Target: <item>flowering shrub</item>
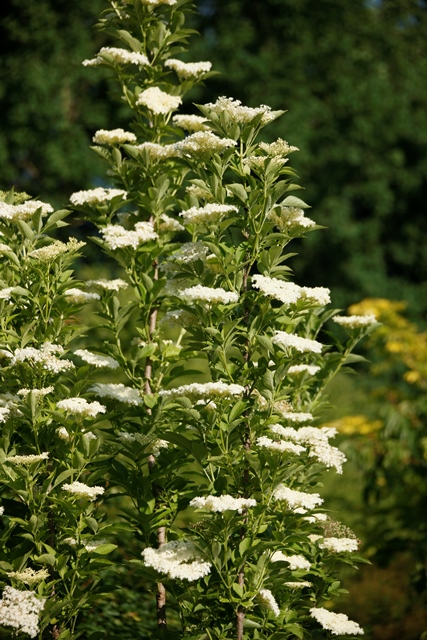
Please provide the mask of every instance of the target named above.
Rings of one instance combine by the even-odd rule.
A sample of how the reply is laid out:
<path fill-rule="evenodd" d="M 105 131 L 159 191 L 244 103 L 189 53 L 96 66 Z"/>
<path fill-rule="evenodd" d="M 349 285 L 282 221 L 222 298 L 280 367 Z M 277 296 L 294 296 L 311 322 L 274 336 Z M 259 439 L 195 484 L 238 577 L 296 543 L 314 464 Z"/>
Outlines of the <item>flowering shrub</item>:
<path fill-rule="evenodd" d="M 346 457 L 329 442 L 336 430 L 321 427 L 324 387 L 342 366 L 352 363 L 351 349 L 375 324 L 375 318 L 335 318 L 347 335 L 345 343 L 326 344 L 325 324 L 334 316 L 327 288 L 299 286 L 289 281 L 291 255 L 283 252 L 291 240 L 317 228 L 305 214 L 308 205 L 292 193 L 298 188 L 287 157 L 297 149 L 281 139 L 271 144 L 256 141 L 262 129 L 283 114 L 264 105 L 252 109 L 228 97 L 199 107 L 200 115 L 174 114 L 193 85 L 211 75 L 209 62 L 186 63 L 171 57 L 182 52 L 190 34 L 184 27 L 187 0 L 127 0 L 111 2 L 99 25 L 126 47 L 105 47 L 85 66 L 107 65 L 117 76 L 124 99 L 135 114 L 130 130 L 97 131 L 93 149 L 105 160 L 113 186 L 74 193 L 70 205 L 98 227 L 97 245 L 123 269 L 123 278 L 76 283 L 69 268 L 82 243 L 49 241 L 47 232 L 63 223 L 66 212 L 51 212 L 41 204 L 19 203 L 9 193 L 0 212 L 2 235 L 2 346 L 4 395 L 1 419 L 3 424 L 4 548 L 4 580 L 19 581 L 17 572 L 41 571 L 36 596 L 40 601 L 39 633 L 60 638 L 78 638 L 80 618 L 99 582 L 103 559 L 115 546 L 102 541 L 121 527 L 133 530 L 141 546 L 132 562 L 149 587 L 142 597 L 150 600 L 161 636 L 199 639 L 320 637 L 324 630 L 336 635 L 364 633 L 358 624 L 319 606 L 340 592 L 336 564 L 357 561 L 357 541 L 321 512 L 320 475 L 332 467 L 340 474 Z M 96 305 L 103 332 L 74 348 L 72 340 L 86 330 L 73 316 L 86 304 Z M 118 492 L 126 497 L 117 516 L 109 518 L 98 506 Z M 0 620 L 5 628 L 12 626 L 6 614 Z"/>

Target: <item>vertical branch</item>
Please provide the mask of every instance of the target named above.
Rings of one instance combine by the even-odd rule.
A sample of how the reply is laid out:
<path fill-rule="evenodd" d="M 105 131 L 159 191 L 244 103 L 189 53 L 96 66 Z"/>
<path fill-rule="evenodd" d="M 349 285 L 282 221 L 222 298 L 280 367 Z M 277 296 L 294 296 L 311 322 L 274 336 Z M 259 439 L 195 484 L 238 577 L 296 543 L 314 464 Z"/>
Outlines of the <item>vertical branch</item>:
<path fill-rule="evenodd" d="M 156 602 L 157 624 L 159 629 L 166 630 L 167 626 L 166 611 L 166 589 L 160 581 L 157 585 Z M 145 369 L 145 393 L 151 395 L 152 391 L 150 382 L 152 378 L 152 363 L 150 358 L 147 358 Z M 149 337 L 151 338 L 155 332 L 157 319 L 157 309 L 154 309 L 150 315 L 149 324 Z M 166 527 L 158 527 L 157 536 L 158 548 L 161 548 L 166 541 Z M 150 473 L 152 473 L 157 462 L 152 454 L 148 458 L 148 465 Z M 153 484 L 153 493 L 156 499 L 160 494 L 160 488 Z M 158 272 L 157 263 L 155 263 L 154 280 L 158 280 Z M 148 408 L 146 412 L 151 413 L 151 409 Z"/>

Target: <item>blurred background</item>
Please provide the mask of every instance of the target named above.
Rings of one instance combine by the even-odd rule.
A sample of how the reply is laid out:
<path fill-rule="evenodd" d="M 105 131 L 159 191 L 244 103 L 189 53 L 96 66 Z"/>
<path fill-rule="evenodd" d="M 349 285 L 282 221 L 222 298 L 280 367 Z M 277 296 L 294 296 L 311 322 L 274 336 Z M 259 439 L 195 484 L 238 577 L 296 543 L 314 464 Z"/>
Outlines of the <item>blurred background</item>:
<path fill-rule="evenodd" d="M 329 390 L 334 407 L 324 420 L 339 428 L 341 444 L 349 459 L 343 476 L 329 475 L 325 488 L 329 506 L 360 537 L 364 554 L 373 564 L 344 576 L 349 593 L 337 606 L 365 627 L 365 637 L 371 640 L 418 640 L 427 637 L 426 589 L 427 469 L 427 343 L 426 339 L 427 287 L 427 1 L 419 0 L 199 0 L 190 24 L 202 36 L 194 38 L 187 61 L 210 60 L 220 74 L 188 95 L 185 110 L 196 113 L 193 103 L 214 102 L 219 95 L 234 97 L 249 106 L 268 105 L 288 112 L 263 132 L 268 143 L 280 136 L 301 150 L 290 159 L 305 189 L 303 197 L 313 208 L 309 215 L 326 228 L 293 245 L 300 255 L 292 260 L 297 284 L 330 287 L 334 306 L 344 309 L 359 302 L 350 312 L 374 311 L 384 324 L 360 351 L 372 362 L 358 367 L 358 376 L 339 376 Z M 13 186 L 62 208 L 73 191 L 106 184 L 104 165 L 88 147 L 96 129 L 128 128 L 128 113 L 118 100 L 116 85 L 105 70 L 84 68 L 80 64 L 110 42 L 92 26 L 106 3 L 102 0 L 2 0 L 0 28 L 0 190 Z M 116 600 L 97 612 L 98 619 L 120 632 L 122 639 L 144 637 L 137 599 L 125 597 L 129 611 L 122 617 Z"/>

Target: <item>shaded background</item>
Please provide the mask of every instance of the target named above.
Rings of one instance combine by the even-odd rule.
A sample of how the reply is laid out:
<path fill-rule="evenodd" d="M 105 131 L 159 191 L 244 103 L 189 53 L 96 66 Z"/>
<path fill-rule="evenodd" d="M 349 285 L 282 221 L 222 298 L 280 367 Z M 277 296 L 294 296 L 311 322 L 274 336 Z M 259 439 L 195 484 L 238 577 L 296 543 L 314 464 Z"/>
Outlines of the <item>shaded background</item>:
<path fill-rule="evenodd" d="M 298 284 L 330 287 L 335 306 L 345 307 L 368 296 L 405 301 L 411 324 L 387 308 L 383 310 L 389 333 L 376 342 L 374 360 L 386 364 L 368 379 L 368 370 L 357 379 L 339 379 L 330 390 L 337 407 L 334 417 L 364 412 L 367 421 L 354 430 L 343 427 L 344 444 L 351 460 L 342 478 L 332 478 L 327 488 L 330 503 L 363 540 L 365 553 L 374 563 L 354 581 L 345 610 L 366 627 L 366 637 L 375 640 L 418 640 L 427 628 L 425 609 L 427 481 L 427 440 L 425 435 L 427 374 L 421 361 L 413 366 L 404 361 L 408 339 L 414 342 L 414 353 L 423 353 L 427 339 L 423 331 L 427 309 L 427 1 L 419 0 L 201 0 L 190 24 L 202 35 L 193 41 L 188 61 L 210 60 L 221 74 L 189 94 L 185 110 L 196 113 L 193 103 L 213 101 L 221 95 L 237 98 L 250 107 L 264 103 L 289 112 L 263 132 L 268 143 L 279 136 L 301 149 L 290 158 L 305 188 L 304 199 L 313 206 L 310 216 L 329 229 L 310 235 L 294 249 L 302 252 L 292 263 Z M 106 70 L 83 68 L 80 61 L 93 56 L 108 41 L 92 27 L 105 3 L 101 0 L 2 0 L 0 30 L 0 190 L 13 186 L 60 207 L 66 205 L 71 192 L 105 184 L 104 166 L 88 147 L 97 128 L 128 127 L 128 112 L 117 100 L 116 89 Z M 115 600 L 96 612 L 102 628 L 118 629 L 123 640 L 144 637 L 137 600 L 126 592 L 127 618 L 123 618 Z M 403 378 L 411 368 L 421 376 L 413 381 Z"/>

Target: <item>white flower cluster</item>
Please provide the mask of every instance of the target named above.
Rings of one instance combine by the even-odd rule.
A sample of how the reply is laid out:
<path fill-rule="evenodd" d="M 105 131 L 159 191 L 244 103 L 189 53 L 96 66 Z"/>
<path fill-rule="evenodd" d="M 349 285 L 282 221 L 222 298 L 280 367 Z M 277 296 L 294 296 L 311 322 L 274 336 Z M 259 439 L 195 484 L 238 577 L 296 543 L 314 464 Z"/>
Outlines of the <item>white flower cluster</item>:
<path fill-rule="evenodd" d="M 338 473 L 342 474 L 342 466 L 346 459 L 345 454 L 335 447 L 331 446 L 328 441 L 330 437 L 334 437 L 337 433 L 335 429 L 327 428 L 305 427 L 296 430 L 291 427 L 284 427 L 278 424 L 270 425 L 270 430 L 274 433 L 286 438 L 310 447 L 309 457 L 314 457 L 328 468 L 334 467 Z"/>
<path fill-rule="evenodd" d="M 118 362 L 113 358 L 109 356 L 103 356 L 96 354 L 84 349 L 79 349 L 73 353 L 88 363 L 98 368 L 107 367 L 105 368 L 115 369 L 120 366 Z"/>
<path fill-rule="evenodd" d="M 284 585 L 291 589 L 297 589 L 314 586 L 312 585 L 314 584 L 308 581 L 293 581 L 291 582 L 284 582 Z"/>
<path fill-rule="evenodd" d="M 122 289 L 128 288 L 128 283 L 122 279 L 118 278 L 110 280 L 105 279 L 93 280 L 89 280 L 86 282 L 87 286 L 93 286 L 98 287 L 106 291 L 112 291 L 117 292 Z"/>
<path fill-rule="evenodd" d="M 158 238 L 152 223 L 143 221 L 136 224 L 134 230 L 127 230 L 120 225 L 109 225 L 100 231 L 107 246 L 112 250 L 120 248 L 131 247 L 135 250 L 141 244 Z"/>
<path fill-rule="evenodd" d="M 65 291 L 64 295 L 70 303 L 79 304 L 87 303 L 96 300 L 100 300 L 100 295 L 95 293 L 89 293 L 85 292 L 78 288 L 72 288 Z"/>
<path fill-rule="evenodd" d="M 70 201 L 74 206 L 89 205 L 101 205 L 117 197 L 121 197 L 122 199 L 126 199 L 127 195 L 126 191 L 119 189 L 98 187 L 98 188 L 76 192 L 70 196 Z"/>
<path fill-rule="evenodd" d="M 28 362 L 31 364 L 41 364 L 44 369 L 51 372 L 58 373 L 74 368 L 74 364 L 68 360 L 62 360 L 58 358 L 56 354 L 60 355 L 64 353 L 63 347 L 59 345 L 55 345 L 49 342 L 45 342 L 39 349 L 32 347 L 25 347 L 21 349 L 16 349 L 11 360 L 11 366 L 15 365 L 19 363 Z"/>
<path fill-rule="evenodd" d="M 262 436 L 257 439 L 257 444 L 258 446 L 282 453 L 292 453 L 298 455 L 306 450 L 305 446 L 298 445 L 291 442 L 285 441 L 275 441 L 270 438 L 266 436 Z"/>
<path fill-rule="evenodd" d="M 96 417 L 100 413 L 106 413 L 106 407 L 97 402 L 88 402 L 86 399 L 78 397 L 74 397 L 72 398 L 68 398 L 57 402 L 56 406 L 61 409 L 73 415 L 80 415 L 86 417 Z"/>
<path fill-rule="evenodd" d="M 242 106 L 241 101 L 222 96 L 218 98 L 215 103 L 208 103 L 203 106 L 218 115 L 225 112 L 230 118 L 230 120 L 241 124 L 246 124 L 252 121 L 257 116 L 262 114 L 261 124 L 265 125 L 274 120 L 277 116 L 276 112 L 271 111 L 271 108 L 265 105 L 255 108 Z"/>
<path fill-rule="evenodd" d="M 324 502 L 323 501 L 319 494 L 310 494 L 291 489 L 280 483 L 273 491 L 273 497 L 277 500 L 281 500 L 286 501 L 290 509 L 298 513 L 303 513 L 307 510 L 313 509 Z"/>
<path fill-rule="evenodd" d="M 332 318 L 334 322 L 345 328 L 354 329 L 364 328 L 373 325 L 377 323 L 377 320 L 374 314 L 370 314 L 368 315 L 363 315 L 341 316 L 336 316 Z"/>
<path fill-rule="evenodd" d="M 193 207 L 187 210 L 183 211 L 179 214 L 183 219 L 186 224 L 204 224 L 215 223 L 222 219 L 227 213 L 238 212 L 238 207 L 231 205 L 211 203 L 199 208 Z"/>
<path fill-rule="evenodd" d="M 271 610 L 277 618 L 280 614 L 280 609 L 270 589 L 261 589 L 258 594 L 258 597 L 261 602 L 267 609 Z"/>
<path fill-rule="evenodd" d="M 208 131 L 209 127 L 205 123 L 207 119 L 201 116 L 193 115 L 178 114 L 173 116 L 172 120 L 175 125 L 181 128 L 186 131 L 194 132 L 201 131 Z"/>
<path fill-rule="evenodd" d="M 131 52 L 123 48 L 109 47 L 102 47 L 94 59 L 87 59 L 82 62 L 82 66 L 96 66 L 111 61 L 116 64 L 132 64 L 144 66 L 149 64 L 149 60 L 143 53 Z"/>
<path fill-rule="evenodd" d="M 294 365 L 290 366 L 287 372 L 288 375 L 297 375 L 301 373 L 306 373 L 311 376 L 315 375 L 319 370 L 320 372 L 321 367 L 316 365 L 311 365 L 301 364 L 299 365 Z"/>
<path fill-rule="evenodd" d="M 95 500 L 98 495 L 102 495 L 106 489 L 100 486 L 95 486 L 91 487 L 84 483 L 77 481 L 75 481 L 70 484 L 63 484 L 62 489 L 80 498 L 86 498 L 91 501 Z"/>
<path fill-rule="evenodd" d="M 8 418 L 10 414 L 10 409 L 6 407 L 0 407 L 0 423 L 5 423 Z"/>
<path fill-rule="evenodd" d="M 197 158 L 203 158 L 210 155 L 223 153 L 226 149 L 237 145 L 235 140 L 227 138 L 222 138 L 209 131 L 197 131 L 176 144 L 176 148 L 184 155 L 193 156 Z"/>
<path fill-rule="evenodd" d="M 205 509 L 212 512 L 217 512 L 221 513 L 229 510 L 238 511 L 238 513 L 242 514 L 243 510 L 249 507 L 256 506 L 256 500 L 247 498 L 234 498 L 229 495 L 224 495 L 219 497 L 214 496 L 198 497 L 193 498 L 189 503 L 191 507 Z"/>
<path fill-rule="evenodd" d="M 93 143 L 100 145 L 115 145 L 128 143 L 132 143 L 137 141 L 136 135 L 134 133 L 125 131 L 121 128 L 118 128 L 113 130 L 107 130 L 101 129 L 96 132 L 93 137 Z"/>
<path fill-rule="evenodd" d="M 97 383 L 88 390 L 91 391 L 100 397 L 104 397 L 119 401 L 134 406 L 142 405 L 143 401 L 139 390 L 130 387 L 126 387 L 124 384 L 120 383 L 115 384 L 111 383 Z"/>
<path fill-rule="evenodd" d="M 177 74 L 180 79 L 187 79 L 198 78 L 203 75 L 209 72 L 212 67 L 212 63 L 208 61 L 193 63 L 186 63 L 177 59 L 168 59 L 165 63 L 165 67 L 173 69 Z"/>
<path fill-rule="evenodd" d="M 276 331 L 274 336 L 272 338 L 272 342 L 286 349 L 290 349 L 302 353 L 308 352 L 317 353 L 321 353 L 323 345 L 315 340 L 305 338 L 282 331 Z"/>
<path fill-rule="evenodd" d="M 295 229 L 308 229 L 313 227 L 317 224 L 312 220 L 304 215 L 304 212 L 302 208 L 282 206 L 279 215 L 274 209 L 267 213 L 267 219 L 274 223 L 279 229 L 283 231 Z"/>
<path fill-rule="evenodd" d="M 264 142 L 259 142 L 259 148 L 264 151 L 268 155 L 273 157 L 280 156 L 285 156 L 291 153 L 299 150 L 299 148 L 294 146 L 289 145 L 285 140 L 279 138 L 274 142 L 269 144 Z"/>
<path fill-rule="evenodd" d="M 5 457 L 5 461 L 9 462 L 13 464 L 24 465 L 24 466 L 43 461 L 49 458 L 49 452 L 44 452 L 40 454 L 19 455 L 9 456 Z"/>
<path fill-rule="evenodd" d="M 311 566 L 310 562 L 303 556 L 299 554 L 292 555 L 288 556 L 281 551 L 277 551 L 273 553 L 271 558 L 271 562 L 283 561 L 289 564 L 290 571 L 305 570 L 310 570 Z"/>
<path fill-rule="evenodd" d="M 31 591 L 21 591 L 9 586 L 5 586 L 0 603 L 0 625 L 13 628 L 16 634 L 21 633 L 25 633 L 31 638 L 35 638 L 39 632 L 39 616 L 45 605 L 45 600 L 39 599 L 35 593 Z"/>
<path fill-rule="evenodd" d="M 215 397 L 222 398 L 229 398 L 238 395 L 242 395 L 245 389 L 242 385 L 225 383 L 218 381 L 220 382 L 198 383 L 191 383 L 186 385 L 182 385 L 173 389 L 167 390 L 161 390 L 159 393 L 160 396 L 168 399 L 171 398 L 186 396 L 194 399 Z"/>
<path fill-rule="evenodd" d="M 332 552 L 338 553 L 353 552 L 358 551 L 358 543 L 357 539 L 353 538 L 345 538 L 329 537 L 323 539 L 319 544 L 320 547 Z"/>
<path fill-rule="evenodd" d="M 150 159 L 155 160 L 165 160 L 174 157 L 179 157 L 181 153 L 177 145 L 178 143 L 163 145 L 156 143 L 149 142 L 145 142 L 134 146 L 134 149 L 142 152 L 146 151 Z"/>
<path fill-rule="evenodd" d="M 146 548 L 142 553 L 145 565 L 153 568 L 160 573 L 165 574 L 172 579 L 178 579 L 192 581 L 197 580 L 209 574 L 211 569 L 211 564 L 205 561 L 195 547 L 193 542 L 182 541 L 172 541 L 164 544 L 158 549 L 150 548 Z"/>
<path fill-rule="evenodd" d="M 173 232 L 180 231 L 184 230 L 184 228 L 179 221 L 165 214 L 161 214 L 159 223 L 158 227 L 159 231 L 164 232 Z"/>
<path fill-rule="evenodd" d="M 30 257 L 38 260 L 41 262 L 49 262 L 66 253 L 74 252 L 87 244 L 84 242 L 78 241 L 74 238 L 70 238 L 70 240 L 66 243 L 56 240 L 52 243 L 46 246 L 34 250 L 27 255 Z"/>
<path fill-rule="evenodd" d="M 243 160 L 243 164 L 253 170 L 259 172 L 265 171 L 267 156 L 260 156 L 252 155 L 247 157 Z M 277 169 L 282 167 L 288 162 L 287 158 L 274 157 L 269 159 L 269 167 L 274 167 Z"/>
<path fill-rule="evenodd" d="M 82 540 L 80 543 L 86 551 L 90 553 L 95 550 L 100 546 L 106 544 L 105 538 L 97 541 L 93 540 L 86 542 Z M 72 547 L 76 547 L 78 545 L 78 541 L 72 537 L 68 537 L 62 541 Z"/>
<path fill-rule="evenodd" d="M 35 570 L 28 567 L 21 571 L 13 571 L 7 573 L 8 577 L 28 585 L 31 586 L 49 577 L 49 571 L 45 569 Z"/>
<path fill-rule="evenodd" d="M 0 506 L 0 515 L 1 517 L 4 513 L 4 507 L 2 506 Z"/>
<path fill-rule="evenodd" d="M 345 614 L 339 614 L 329 611 L 321 607 L 318 608 L 314 607 L 310 609 L 311 616 L 326 630 L 330 631 L 332 635 L 348 635 L 358 634 L 363 635 L 364 633 L 363 629 L 355 622 L 350 620 Z"/>
<path fill-rule="evenodd" d="M 37 200 L 29 200 L 23 203 L 15 205 L 9 204 L 4 202 L 0 202 L 0 219 L 15 221 L 18 220 L 27 220 L 31 218 L 37 210 L 41 209 L 43 216 L 54 211 L 51 205 Z"/>
<path fill-rule="evenodd" d="M 6 300 L 10 300 L 12 296 L 12 295 L 15 291 L 16 288 L 14 287 L 8 287 L 0 290 L 0 301 L 1 299 Z"/>
<path fill-rule="evenodd" d="M 17 393 L 17 395 L 25 397 L 29 394 L 33 394 L 37 400 L 44 397 L 45 396 L 54 391 L 54 387 L 52 386 L 51 386 L 39 389 L 28 389 L 24 388 L 19 390 Z"/>
<path fill-rule="evenodd" d="M 310 413 L 285 411 L 281 412 L 282 416 L 286 421 L 296 423 L 308 422 L 313 420 L 313 415 Z"/>
<path fill-rule="evenodd" d="M 257 274 L 252 277 L 252 284 L 253 288 L 259 289 L 263 294 L 278 300 L 285 304 L 295 304 L 299 299 L 308 301 L 314 304 L 322 306 L 329 304 L 330 300 L 330 290 L 323 287 L 301 287 L 293 283 Z"/>
<path fill-rule="evenodd" d="M 0 252 L 5 252 L 12 251 L 12 250 L 9 246 L 4 243 L 0 243 Z"/>
<path fill-rule="evenodd" d="M 149 87 L 140 93 L 135 104 L 145 106 L 155 114 L 161 114 L 166 115 L 171 111 L 176 110 L 182 103 L 182 99 L 178 96 L 171 95 L 163 91 L 158 87 Z"/>
<path fill-rule="evenodd" d="M 220 287 L 216 288 L 206 287 L 202 285 L 195 285 L 195 286 L 183 289 L 177 292 L 177 296 L 188 302 L 202 302 L 218 304 L 219 303 L 225 304 L 236 303 L 239 298 L 238 293 L 227 291 Z"/>
<path fill-rule="evenodd" d="M 172 6 L 176 4 L 177 0 L 141 0 L 142 5 L 153 6 L 158 6 L 163 4 L 165 5 Z"/>
<path fill-rule="evenodd" d="M 163 271 L 176 271 L 176 265 L 185 264 L 189 264 L 198 260 L 204 262 L 208 253 L 208 248 L 200 241 L 198 242 L 190 242 L 182 244 L 179 250 L 170 256 L 168 260 L 163 263 L 160 268 Z"/>

